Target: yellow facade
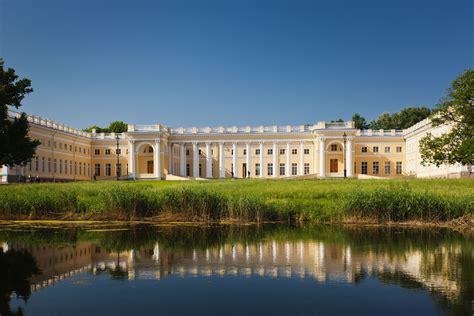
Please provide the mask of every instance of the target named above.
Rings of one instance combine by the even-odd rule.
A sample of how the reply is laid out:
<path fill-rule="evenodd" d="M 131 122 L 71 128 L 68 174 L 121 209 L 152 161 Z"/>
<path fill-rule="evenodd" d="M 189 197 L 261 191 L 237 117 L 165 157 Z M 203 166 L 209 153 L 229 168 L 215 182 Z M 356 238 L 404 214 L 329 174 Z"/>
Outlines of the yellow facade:
<path fill-rule="evenodd" d="M 82 180 L 129 179 L 246 178 L 336 178 L 345 176 L 355 178 L 392 178 L 408 176 L 434 176 L 441 177 L 462 176 L 467 170 L 462 166 L 445 166 L 441 172 L 432 167 L 426 173 L 426 167 L 420 167 L 418 143 L 422 136 L 432 129 L 428 119 L 405 131 L 361 130 L 355 129 L 352 122 L 329 123 L 321 122 L 314 125 L 241 127 L 171 128 L 161 125 L 129 125 L 127 133 L 115 134 L 86 133 L 36 116 L 29 116 L 30 128 L 29 136 L 41 142 L 32 161 L 24 166 L 2 167 L 2 182 L 29 181 L 69 181 Z M 11 111 L 10 116 L 19 115 Z M 410 149 L 407 154 L 407 143 Z"/>

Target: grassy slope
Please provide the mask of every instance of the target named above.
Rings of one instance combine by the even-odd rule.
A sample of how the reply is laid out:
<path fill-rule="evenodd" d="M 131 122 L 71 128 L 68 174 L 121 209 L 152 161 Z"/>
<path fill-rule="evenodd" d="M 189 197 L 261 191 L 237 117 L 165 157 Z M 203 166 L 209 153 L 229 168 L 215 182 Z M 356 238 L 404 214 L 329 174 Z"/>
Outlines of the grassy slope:
<path fill-rule="evenodd" d="M 0 187 L 0 218 L 18 219 L 23 218 L 40 218 L 103 219 L 107 218 L 134 219 L 161 217 L 167 219 L 217 221 L 234 219 L 246 221 L 277 220 L 352 221 L 386 222 L 393 221 L 418 221 L 437 222 L 472 216 L 474 207 L 474 180 L 459 180 L 260 180 L 169 181 L 111 182 L 82 182 L 63 184 L 10 185 Z"/>

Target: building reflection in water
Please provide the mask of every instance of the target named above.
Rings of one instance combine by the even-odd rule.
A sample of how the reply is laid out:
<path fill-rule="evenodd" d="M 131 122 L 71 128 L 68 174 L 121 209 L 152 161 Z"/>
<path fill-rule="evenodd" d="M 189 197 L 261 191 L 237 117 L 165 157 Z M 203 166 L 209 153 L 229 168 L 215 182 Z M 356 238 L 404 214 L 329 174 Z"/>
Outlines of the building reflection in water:
<path fill-rule="evenodd" d="M 310 278 L 318 282 L 338 282 L 350 284 L 369 276 L 390 278 L 401 274 L 405 277 L 417 282 L 423 287 L 440 292 L 449 299 L 454 299 L 459 296 L 460 288 L 459 283 L 460 273 L 452 263 L 461 253 L 461 246 L 440 246 L 436 250 L 426 253 L 416 249 L 411 249 L 398 255 L 369 251 L 354 252 L 350 246 L 325 243 L 321 241 L 280 241 L 272 240 L 253 243 L 231 243 L 205 249 L 176 250 L 168 248 L 156 243 L 151 247 L 119 252 L 111 251 L 94 243 L 80 243 L 64 246 L 47 245 L 43 246 L 24 246 L 19 244 L 0 242 L 2 252 L 10 249 L 25 250 L 33 255 L 42 273 L 31 278 L 31 292 L 36 291 L 83 272 L 90 271 L 95 274 L 109 271 L 112 276 L 128 279 L 154 279 L 159 280 L 173 275 L 186 276 L 255 276 L 275 278 Z M 436 264 L 436 273 L 432 270 Z"/>

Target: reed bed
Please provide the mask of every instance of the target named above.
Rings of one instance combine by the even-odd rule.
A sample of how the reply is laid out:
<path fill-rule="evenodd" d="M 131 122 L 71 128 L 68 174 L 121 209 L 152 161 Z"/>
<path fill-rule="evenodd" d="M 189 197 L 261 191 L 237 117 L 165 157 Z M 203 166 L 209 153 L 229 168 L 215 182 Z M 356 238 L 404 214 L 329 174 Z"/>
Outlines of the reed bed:
<path fill-rule="evenodd" d="M 0 185 L 0 219 L 88 219 L 111 220 L 144 220 L 214 222 L 232 221 L 247 222 L 281 221 L 294 222 L 300 221 L 319 222 L 364 222 L 379 223 L 415 221 L 432 223 L 447 222 L 459 219 L 472 219 L 474 208 L 474 180 L 289 180 L 215 180 L 217 181 L 162 182 L 88 182 L 60 184 Z"/>

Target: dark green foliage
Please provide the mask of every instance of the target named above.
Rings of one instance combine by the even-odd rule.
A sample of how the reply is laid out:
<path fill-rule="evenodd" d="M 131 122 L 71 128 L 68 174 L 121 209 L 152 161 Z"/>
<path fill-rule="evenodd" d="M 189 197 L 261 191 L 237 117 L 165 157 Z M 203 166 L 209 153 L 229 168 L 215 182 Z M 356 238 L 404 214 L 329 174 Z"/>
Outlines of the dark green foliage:
<path fill-rule="evenodd" d="M 388 113 L 384 113 L 370 123 L 370 128 L 375 129 L 384 129 L 388 130 L 393 129 L 400 130 L 408 128 L 425 119 L 431 114 L 431 110 L 426 107 L 407 107 L 398 112 L 392 114 Z"/>
<path fill-rule="evenodd" d="M 110 123 L 108 127 L 104 128 L 102 128 L 96 125 L 93 125 L 83 130 L 86 132 L 92 133 L 92 130 L 95 129 L 97 134 L 98 133 L 118 133 L 127 132 L 128 130 L 128 126 L 125 122 L 121 121 L 114 121 Z"/>
<path fill-rule="evenodd" d="M 19 79 L 13 68 L 4 69 L 4 61 L 0 58 L 0 165 L 20 165 L 26 163 L 34 156 L 36 148 L 40 142 L 31 140 L 28 135 L 29 126 L 26 115 L 23 113 L 13 119 L 8 117 L 8 106 L 18 109 L 21 105 L 22 101 L 27 94 L 32 92 L 31 83 L 29 79 Z"/>
<path fill-rule="evenodd" d="M 358 113 L 355 113 L 351 118 L 355 125 L 355 128 L 363 130 L 366 129 L 367 129 L 371 126 L 365 121 L 367 120 Z"/>

